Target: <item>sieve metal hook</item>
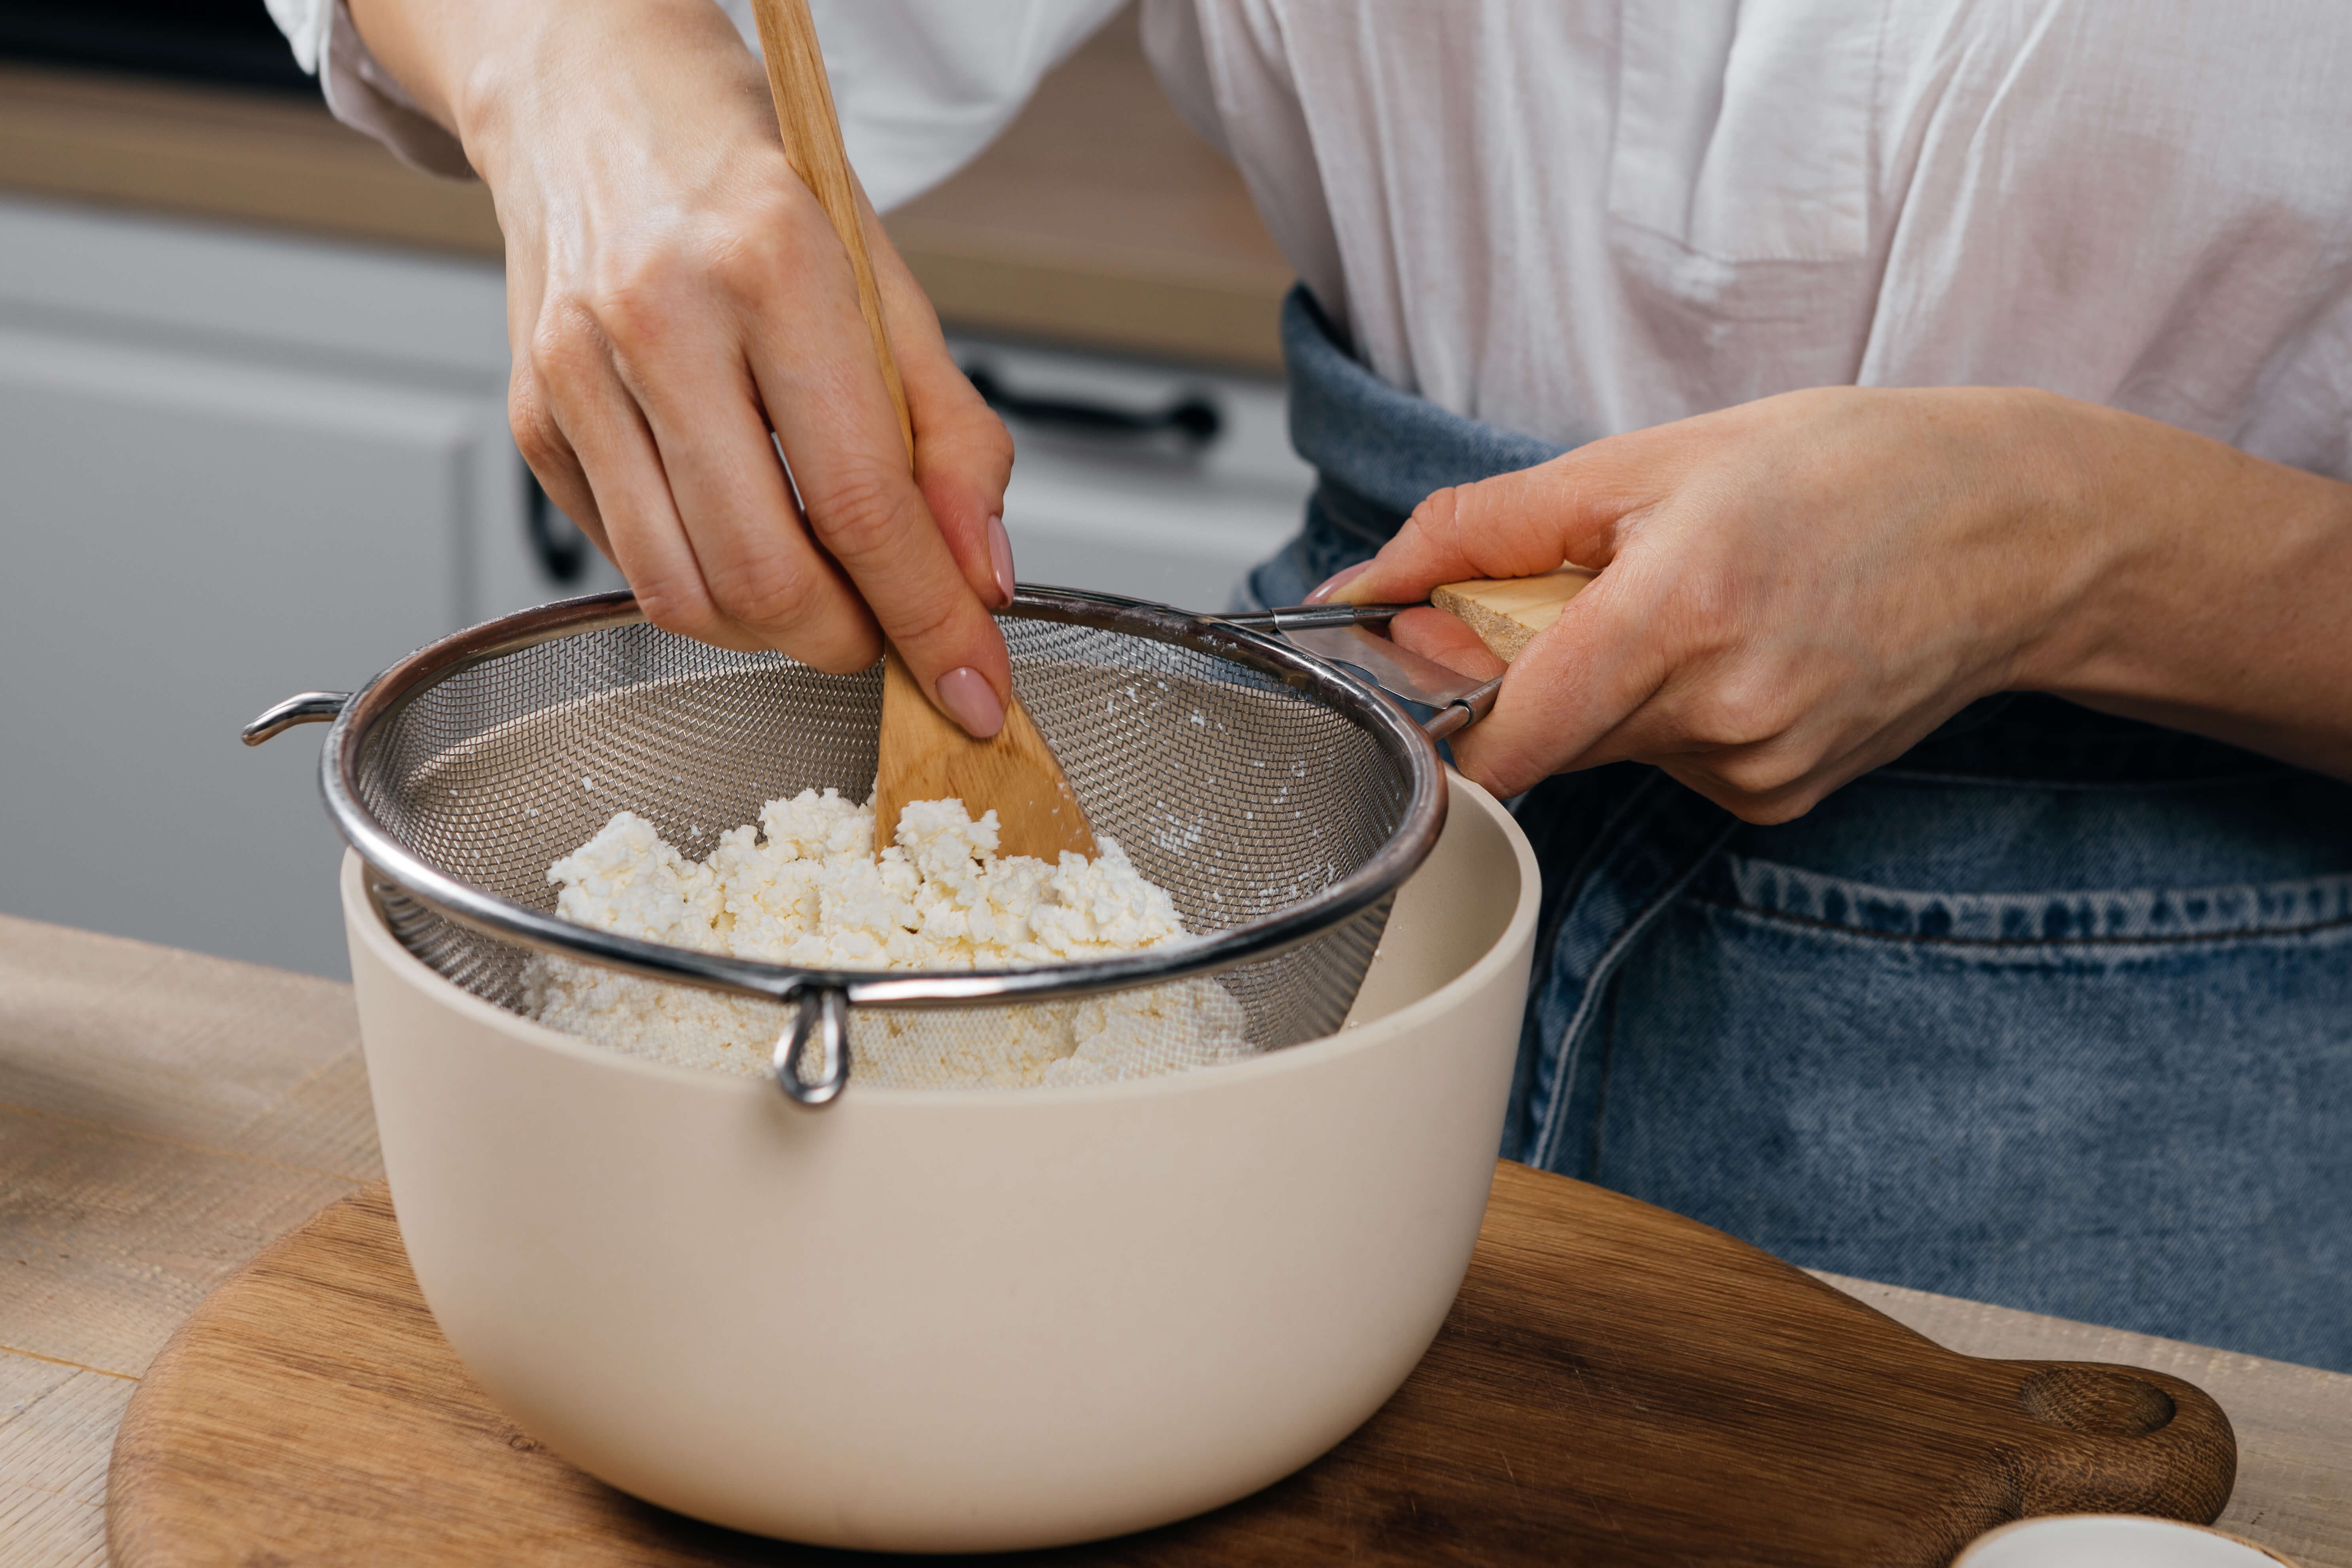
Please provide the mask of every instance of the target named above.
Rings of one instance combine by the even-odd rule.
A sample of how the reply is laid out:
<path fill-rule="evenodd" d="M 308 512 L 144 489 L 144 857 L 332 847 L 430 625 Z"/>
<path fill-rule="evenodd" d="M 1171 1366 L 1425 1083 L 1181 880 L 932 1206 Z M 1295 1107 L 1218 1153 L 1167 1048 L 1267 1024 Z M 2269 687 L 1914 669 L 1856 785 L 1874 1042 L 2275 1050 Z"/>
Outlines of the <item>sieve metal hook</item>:
<path fill-rule="evenodd" d="M 796 1103 L 812 1108 L 826 1106 L 839 1096 L 850 1075 L 847 998 L 843 991 L 828 987 L 798 988 L 794 1018 L 777 1043 L 772 1066 L 779 1088 Z M 801 1070 L 813 1040 L 818 1052 L 815 1081 L 805 1080 Z"/>
<path fill-rule="evenodd" d="M 243 727 L 240 733 L 243 743 L 249 747 L 259 746 L 296 725 L 331 721 L 339 717 L 353 695 L 348 692 L 311 691 L 300 693 L 277 703 Z"/>

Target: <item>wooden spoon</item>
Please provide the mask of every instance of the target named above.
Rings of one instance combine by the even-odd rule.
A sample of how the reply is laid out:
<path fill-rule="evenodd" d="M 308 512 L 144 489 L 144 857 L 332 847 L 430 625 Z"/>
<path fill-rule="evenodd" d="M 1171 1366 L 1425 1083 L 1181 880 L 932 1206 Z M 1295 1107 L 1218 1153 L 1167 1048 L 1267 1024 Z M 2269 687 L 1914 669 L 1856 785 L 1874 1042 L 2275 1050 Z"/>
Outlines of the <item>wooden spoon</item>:
<path fill-rule="evenodd" d="M 933 706 L 894 648 L 885 647 L 885 679 L 875 802 L 877 852 L 892 844 L 900 811 L 910 801 L 959 798 L 974 816 L 992 809 L 997 811 L 1001 855 L 1032 855 L 1053 863 L 1065 850 L 1093 857 L 1099 849 L 1064 771 L 1015 692 L 1008 704 L 1003 728 L 990 741 L 976 740 Z M 817 37 L 805 0 L 752 0 L 767 72 L 787 157 L 824 209 L 848 256 L 877 361 L 896 408 L 912 465 L 911 420 L 864 235 L 856 187 L 850 172 Z"/>

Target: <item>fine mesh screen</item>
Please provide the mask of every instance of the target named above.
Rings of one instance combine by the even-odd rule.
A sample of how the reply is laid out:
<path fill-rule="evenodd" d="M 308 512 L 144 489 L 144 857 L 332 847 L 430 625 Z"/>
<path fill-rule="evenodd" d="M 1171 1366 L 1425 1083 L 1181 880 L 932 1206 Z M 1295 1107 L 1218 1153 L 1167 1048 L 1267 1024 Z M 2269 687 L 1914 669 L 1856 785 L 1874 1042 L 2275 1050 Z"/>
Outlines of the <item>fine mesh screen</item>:
<path fill-rule="evenodd" d="M 763 802 L 814 787 L 863 800 L 873 787 L 880 701 L 880 671 L 828 676 L 780 655 L 717 650 L 640 622 L 579 631 L 477 661 L 419 690 L 369 733 L 358 770 L 362 803 L 394 838 L 444 872 L 522 905 L 553 911 L 547 870 L 624 809 L 638 812 L 689 858 L 709 854 L 720 831 L 757 820 Z M 1228 659 L 1126 632 L 1013 615 L 1003 619 L 1020 692 L 1063 764 L 1097 831 L 1117 840 L 1145 875 L 1169 891 L 1189 931 L 1211 934 L 1297 904 L 1353 872 L 1389 841 L 1410 806 L 1410 764 L 1388 738 L 1278 679 Z M 1386 921 L 1386 898 L 1298 946 L 1209 976 L 1239 1009 L 1213 1009 L 1259 1050 L 1328 1034 L 1342 1021 Z M 490 1002 L 534 1016 L 553 960 L 456 924 L 386 885 L 378 899 L 403 945 L 442 974 Z M 949 1054 L 1030 1021 L 1033 1009 L 1084 1007 L 1084 1002 L 854 1014 L 852 1042 L 861 1070 L 891 1053 Z M 627 977 L 626 985 L 688 1014 L 721 1007 L 765 1048 L 783 1026 L 783 1009 L 766 1003 Z M 1149 1030 L 1164 1009 L 1147 996 L 1125 998 L 1121 1027 Z M 1199 1046 L 1171 1025 L 1169 1067 Z"/>

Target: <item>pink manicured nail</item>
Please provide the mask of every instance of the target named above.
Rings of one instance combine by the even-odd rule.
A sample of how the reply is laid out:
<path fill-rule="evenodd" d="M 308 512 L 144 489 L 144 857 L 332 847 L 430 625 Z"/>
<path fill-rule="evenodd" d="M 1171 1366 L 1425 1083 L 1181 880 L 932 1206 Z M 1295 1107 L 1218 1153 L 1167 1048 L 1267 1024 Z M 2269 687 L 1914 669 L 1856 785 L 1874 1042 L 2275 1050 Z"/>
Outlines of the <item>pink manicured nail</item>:
<path fill-rule="evenodd" d="M 941 706 L 975 738 L 986 739 L 993 737 L 1003 727 L 1004 706 L 989 683 L 976 669 L 967 666 L 949 671 L 938 678 L 935 688 Z"/>
<path fill-rule="evenodd" d="M 1316 588 L 1307 595 L 1306 602 L 1310 604 L 1321 602 L 1339 588 L 1369 570 L 1372 562 L 1365 561 L 1347 568 L 1333 575 Z"/>
<path fill-rule="evenodd" d="M 988 520 L 988 541 L 990 557 L 998 594 L 996 608 L 1008 608 L 1013 602 L 1015 591 L 1015 579 L 1012 549 L 1001 515 L 992 515 Z"/>

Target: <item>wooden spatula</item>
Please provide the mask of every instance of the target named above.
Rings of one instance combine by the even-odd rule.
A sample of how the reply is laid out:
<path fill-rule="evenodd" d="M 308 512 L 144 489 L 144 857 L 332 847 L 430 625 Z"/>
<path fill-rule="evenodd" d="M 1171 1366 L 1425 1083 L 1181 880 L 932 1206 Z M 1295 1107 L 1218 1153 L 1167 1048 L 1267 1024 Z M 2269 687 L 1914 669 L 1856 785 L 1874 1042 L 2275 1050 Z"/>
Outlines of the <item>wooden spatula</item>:
<path fill-rule="evenodd" d="M 957 798 L 975 817 L 991 809 L 998 813 L 1000 855 L 1033 855 L 1053 863 L 1065 850 L 1094 857 L 1098 846 L 1066 777 L 1016 693 L 1011 698 L 1001 732 L 988 741 L 977 741 L 933 706 L 894 648 L 886 647 L 884 693 L 875 807 L 877 851 L 892 844 L 900 811 L 908 801 Z M 753 0 L 766 68 L 787 156 L 828 215 L 848 255 L 878 364 L 896 406 L 911 465 L 911 420 L 865 239 L 857 199 L 807 0 Z"/>

